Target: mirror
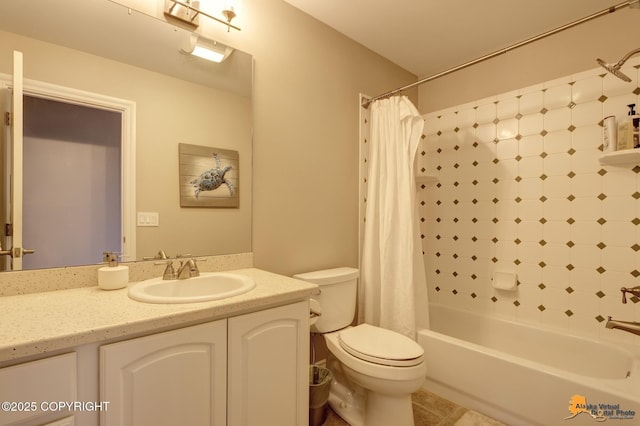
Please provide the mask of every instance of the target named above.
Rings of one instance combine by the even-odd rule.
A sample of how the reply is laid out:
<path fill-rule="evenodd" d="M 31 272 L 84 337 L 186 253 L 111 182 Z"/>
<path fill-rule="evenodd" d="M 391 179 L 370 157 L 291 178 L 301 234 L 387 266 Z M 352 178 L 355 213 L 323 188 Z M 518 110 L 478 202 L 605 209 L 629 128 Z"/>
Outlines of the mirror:
<path fill-rule="evenodd" d="M 161 249 L 168 254 L 217 255 L 251 251 L 251 225 L 252 103 L 253 60 L 249 54 L 236 50 L 220 64 L 205 61 L 179 50 L 191 33 L 170 23 L 148 16 L 107 0 L 49 0 L 45 2 L 0 0 L 0 36 L 4 42 L 0 45 L 0 74 L 11 75 L 12 51 L 17 50 L 24 53 L 25 92 L 29 81 L 34 81 L 134 103 L 135 180 L 129 184 L 136 198 L 131 216 L 136 221 L 140 212 L 158 214 L 158 226 L 133 226 L 136 251 L 135 260 L 153 256 Z M 181 207 L 180 192 L 179 143 L 238 152 L 237 185 L 239 208 Z M 105 247 L 96 250 L 94 263 L 100 263 L 103 250 L 119 250 Z M 72 192 L 74 188 L 65 187 L 50 190 Z M 60 157 L 50 159 L 70 168 Z M 64 238 L 58 244 L 74 244 Z M 66 266 L 86 264 L 70 261 Z"/>

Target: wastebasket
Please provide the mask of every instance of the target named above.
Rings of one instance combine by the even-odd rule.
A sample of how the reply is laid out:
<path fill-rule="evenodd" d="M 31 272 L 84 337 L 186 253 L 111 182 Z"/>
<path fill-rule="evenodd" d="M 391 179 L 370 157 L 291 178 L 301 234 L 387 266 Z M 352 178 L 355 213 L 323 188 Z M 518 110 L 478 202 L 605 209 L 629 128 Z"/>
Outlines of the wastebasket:
<path fill-rule="evenodd" d="M 332 381 L 332 374 L 329 369 L 315 365 L 310 365 L 309 370 L 309 426 L 321 426 L 327 418 L 327 403 L 329 395 L 330 386 Z"/>

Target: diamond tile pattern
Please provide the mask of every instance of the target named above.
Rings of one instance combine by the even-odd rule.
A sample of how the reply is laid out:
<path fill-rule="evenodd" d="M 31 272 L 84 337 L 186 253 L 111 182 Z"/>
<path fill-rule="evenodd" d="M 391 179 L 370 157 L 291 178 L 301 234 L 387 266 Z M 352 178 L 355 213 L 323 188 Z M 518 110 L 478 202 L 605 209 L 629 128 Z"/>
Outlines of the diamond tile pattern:
<path fill-rule="evenodd" d="M 640 317 L 640 304 L 621 305 L 620 287 L 640 286 L 640 164 L 601 166 L 598 160 L 602 153 L 602 119 L 608 115 L 625 116 L 628 103 L 640 103 L 636 68 L 631 68 L 635 82 L 624 84 L 597 69 L 425 115 L 425 126 L 418 166 L 438 178 L 439 184 L 420 191 L 424 258 L 430 301 L 468 310 L 566 329 L 572 333 L 640 343 L 638 339 L 604 329 L 604 321 L 608 315 L 632 322 Z M 493 271 L 512 271 L 517 273 L 519 284 L 515 292 L 497 291 L 490 286 Z M 534 110 L 529 99 L 543 99 Z M 585 97 L 581 90 L 596 96 Z"/>

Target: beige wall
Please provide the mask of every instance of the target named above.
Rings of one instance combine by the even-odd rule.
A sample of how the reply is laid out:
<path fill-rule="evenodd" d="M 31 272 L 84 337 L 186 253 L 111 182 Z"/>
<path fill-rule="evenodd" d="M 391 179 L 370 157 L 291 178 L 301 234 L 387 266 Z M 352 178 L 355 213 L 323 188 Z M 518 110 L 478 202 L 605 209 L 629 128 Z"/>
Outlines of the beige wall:
<path fill-rule="evenodd" d="M 329 267 L 358 265 L 358 92 L 375 95 L 415 80 L 413 76 L 375 54 L 279 0 L 256 0 L 244 3 L 251 4 L 255 37 L 247 50 L 255 55 L 254 217 L 253 248 L 257 267 L 289 275 L 294 273 Z"/>
<path fill-rule="evenodd" d="M 587 70 L 598 66 L 594 59 L 601 58 L 607 62 L 614 63 L 630 50 L 640 47 L 640 11 L 626 8 L 609 15 L 604 16 L 489 60 L 422 85 L 419 91 L 419 111 L 425 113 L 518 89 Z"/>

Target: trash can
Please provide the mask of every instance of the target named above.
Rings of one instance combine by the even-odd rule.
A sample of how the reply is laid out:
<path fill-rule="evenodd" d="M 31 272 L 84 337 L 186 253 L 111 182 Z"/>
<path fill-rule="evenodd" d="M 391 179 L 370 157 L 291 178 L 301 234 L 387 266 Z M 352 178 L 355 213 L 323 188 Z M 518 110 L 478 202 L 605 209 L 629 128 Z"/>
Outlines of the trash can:
<path fill-rule="evenodd" d="M 329 395 L 330 386 L 332 381 L 332 374 L 329 369 L 315 365 L 310 365 L 309 370 L 309 426 L 321 426 L 327 418 L 327 403 Z"/>

